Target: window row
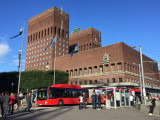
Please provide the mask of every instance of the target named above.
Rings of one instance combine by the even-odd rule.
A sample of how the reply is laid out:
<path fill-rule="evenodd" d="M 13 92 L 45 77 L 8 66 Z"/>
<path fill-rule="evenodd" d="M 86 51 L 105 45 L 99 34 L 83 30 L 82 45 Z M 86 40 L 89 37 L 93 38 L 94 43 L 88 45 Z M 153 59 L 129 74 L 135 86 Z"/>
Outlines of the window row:
<path fill-rule="evenodd" d="M 115 70 L 120 71 L 122 70 L 122 66 L 121 63 L 118 63 L 116 68 L 115 69 L 115 64 L 107 65 L 103 66 L 103 65 L 91 67 L 86 68 L 88 67 L 81 69 L 83 68 L 79 68 L 79 75 L 95 74 L 99 74 L 98 73 L 102 74 L 104 72 L 108 72 L 117 71 Z M 67 70 L 66 72 L 68 72 L 70 76 L 77 76 L 78 74 L 78 69 L 73 69 L 75 70 L 69 70 L 71 71 Z"/>
<path fill-rule="evenodd" d="M 28 37 L 28 43 L 38 39 L 40 39 L 49 35 L 55 34 L 54 35 L 62 36 L 64 38 L 68 39 L 68 32 L 66 32 L 62 29 L 55 27 L 51 27 L 46 29 L 45 29 L 36 33 L 29 36 Z"/>
<path fill-rule="evenodd" d="M 116 78 L 112 78 L 111 80 L 107 78 L 108 79 L 102 80 L 104 79 L 100 79 L 99 83 L 97 80 L 92 80 L 86 81 L 88 80 L 83 81 L 79 81 L 80 86 L 81 85 L 84 84 L 82 85 L 86 85 L 91 84 L 89 85 L 96 84 L 103 84 L 116 83 Z M 122 78 L 118 78 L 118 82 L 121 83 L 122 81 L 123 83 Z M 74 83 L 76 85 L 78 85 L 78 83 L 76 80 Z M 72 81 L 71 84 L 73 84 L 73 83 Z M 82 82 L 83 82 L 84 83 L 82 83 Z"/>

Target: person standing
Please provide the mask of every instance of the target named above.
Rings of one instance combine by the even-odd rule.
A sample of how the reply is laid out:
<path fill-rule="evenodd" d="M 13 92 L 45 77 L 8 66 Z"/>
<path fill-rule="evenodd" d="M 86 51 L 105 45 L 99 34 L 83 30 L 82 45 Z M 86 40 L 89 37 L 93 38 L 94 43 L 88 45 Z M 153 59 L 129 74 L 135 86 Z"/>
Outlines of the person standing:
<path fill-rule="evenodd" d="M 7 112 L 10 100 L 10 95 L 9 97 L 8 91 L 6 91 L 4 96 L 2 97 L 3 111 L 3 116 L 2 116 L 5 120 L 7 116 Z"/>
<path fill-rule="evenodd" d="M 3 117 L 3 109 L 2 98 L 2 94 L 0 92 L 0 102 L 1 114 Z"/>
<path fill-rule="evenodd" d="M 87 101 L 87 98 L 85 92 L 83 92 L 83 109 L 87 109 L 86 105 Z"/>
<path fill-rule="evenodd" d="M 79 109 L 82 109 L 83 99 L 82 92 L 79 97 L 79 100 L 80 104 Z"/>
<path fill-rule="evenodd" d="M 92 108 L 95 109 L 96 109 L 96 99 L 97 97 L 94 91 L 93 92 L 91 97 L 92 99 Z"/>
<path fill-rule="evenodd" d="M 98 105 L 98 110 L 102 109 L 101 108 L 101 96 L 98 91 L 97 95 Z"/>
<path fill-rule="evenodd" d="M 18 105 L 20 102 L 22 110 L 23 108 L 23 95 L 20 91 L 19 96 L 19 101 Z M 18 106 L 19 108 L 19 105 Z"/>
<path fill-rule="evenodd" d="M 27 100 L 27 108 L 26 108 L 29 113 L 30 111 L 31 106 L 32 108 L 31 97 L 31 93 L 28 93 Z"/>
<path fill-rule="evenodd" d="M 133 95 L 130 95 L 130 103 L 132 107 L 133 105 Z"/>
<path fill-rule="evenodd" d="M 153 115 L 153 112 L 156 105 L 155 102 L 156 100 L 154 96 L 152 96 L 152 99 L 150 107 L 149 115 Z"/>
<path fill-rule="evenodd" d="M 14 105 L 16 102 L 16 98 L 12 92 L 10 96 L 9 109 L 9 114 L 11 110 L 11 114 L 13 114 L 14 106 Z"/>

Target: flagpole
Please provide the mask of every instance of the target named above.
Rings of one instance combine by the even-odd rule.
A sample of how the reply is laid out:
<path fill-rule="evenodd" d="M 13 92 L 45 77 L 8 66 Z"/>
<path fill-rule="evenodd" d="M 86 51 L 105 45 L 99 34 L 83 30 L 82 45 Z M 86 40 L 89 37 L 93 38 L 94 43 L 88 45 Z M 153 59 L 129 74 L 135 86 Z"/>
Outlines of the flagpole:
<path fill-rule="evenodd" d="M 25 18 L 24 20 L 23 32 L 22 45 L 22 49 L 20 53 L 21 54 L 21 58 L 20 62 L 21 60 L 20 65 L 19 78 L 18 85 L 18 89 L 17 93 L 18 103 L 19 103 L 19 94 L 20 84 L 21 74 L 22 62 L 22 58 L 23 48 L 24 40 L 24 36 L 25 22 Z M 19 104 L 17 105 L 19 106 Z"/>
<path fill-rule="evenodd" d="M 55 75 L 56 63 L 56 45 L 57 41 L 56 43 L 57 39 L 57 34 L 56 34 L 55 47 L 55 52 L 54 65 L 54 77 L 53 84 L 55 84 Z"/>
<path fill-rule="evenodd" d="M 78 44 L 78 49 L 77 47 L 78 51 L 78 86 L 79 84 L 79 41 Z"/>

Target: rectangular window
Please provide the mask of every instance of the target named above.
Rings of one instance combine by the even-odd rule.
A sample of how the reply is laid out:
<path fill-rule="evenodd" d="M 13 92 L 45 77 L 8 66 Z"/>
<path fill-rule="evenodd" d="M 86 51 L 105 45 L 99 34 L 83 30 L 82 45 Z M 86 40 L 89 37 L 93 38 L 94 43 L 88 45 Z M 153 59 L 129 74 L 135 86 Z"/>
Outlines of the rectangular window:
<path fill-rule="evenodd" d="M 80 68 L 79 71 L 79 75 L 82 75 L 82 68 Z"/>
<path fill-rule="evenodd" d="M 97 80 L 95 80 L 95 84 L 97 84 Z"/>
<path fill-rule="evenodd" d="M 112 83 L 115 83 L 116 82 L 114 77 L 113 79 L 112 77 Z"/>
<path fill-rule="evenodd" d="M 100 84 L 103 84 L 103 79 L 100 79 Z"/>
<path fill-rule="evenodd" d="M 49 27 L 48 29 L 48 36 L 49 34 Z"/>
<path fill-rule="evenodd" d="M 60 36 L 60 29 L 59 27 L 58 35 Z"/>
<path fill-rule="evenodd" d="M 84 85 L 87 85 L 87 81 L 84 81 Z"/>
<path fill-rule="evenodd" d="M 99 70 L 101 71 L 98 72 L 103 73 L 103 66 L 101 66 L 103 65 L 99 66 Z"/>
<path fill-rule="evenodd" d="M 89 67 L 89 74 L 92 74 L 92 67 Z"/>
<path fill-rule="evenodd" d="M 109 72 L 109 66 L 107 65 L 105 65 L 105 72 Z"/>
<path fill-rule="evenodd" d="M 56 26 L 54 29 L 54 33 L 56 36 Z"/>
<path fill-rule="evenodd" d="M 97 66 L 94 66 L 94 74 L 97 74 Z"/>
<path fill-rule="evenodd" d="M 111 72 L 115 71 L 115 64 L 111 64 Z"/>
<path fill-rule="evenodd" d="M 84 75 L 87 75 L 87 68 L 84 68 Z"/>
<path fill-rule="evenodd" d="M 45 30 L 45 37 L 46 35 L 46 28 Z"/>
<path fill-rule="evenodd" d="M 77 76 L 77 69 L 75 69 L 75 76 Z"/>
<path fill-rule="evenodd" d="M 40 37 L 40 31 L 39 33 L 39 39 Z"/>
<path fill-rule="evenodd" d="M 89 80 L 89 84 L 92 84 L 92 80 Z"/>
<path fill-rule="evenodd" d="M 70 71 L 70 76 L 73 76 L 73 70 Z"/>
<path fill-rule="evenodd" d="M 122 82 L 122 78 L 119 78 L 119 82 Z"/>
<path fill-rule="evenodd" d="M 121 63 L 118 63 L 117 66 L 117 70 L 120 71 L 122 70 L 122 66 Z"/>
<path fill-rule="evenodd" d="M 109 83 L 109 79 L 106 79 L 106 83 L 108 84 Z"/>
<path fill-rule="evenodd" d="M 42 34 L 41 34 L 43 38 L 43 29 L 42 31 Z"/>
<path fill-rule="evenodd" d="M 79 84 L 82 85 L 82 81 L 79 81 Z"/>

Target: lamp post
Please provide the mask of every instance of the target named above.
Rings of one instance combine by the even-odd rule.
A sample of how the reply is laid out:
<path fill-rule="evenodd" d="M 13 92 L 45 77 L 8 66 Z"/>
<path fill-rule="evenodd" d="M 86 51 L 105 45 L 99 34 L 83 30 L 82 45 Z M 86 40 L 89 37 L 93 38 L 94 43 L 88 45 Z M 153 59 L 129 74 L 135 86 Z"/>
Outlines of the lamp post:
<path fill-rule="evenodd" d="M 139 66 L 139 72 L 140 84 L 141 96 L 141 104 L 142 102 L 143 97 L 142 94 L 143 96 L 142 91 L 143 88 L 142 83 L 142 78 L 141 69 L 141 65 L 140 64 L 132 63 L 135 65 Z"/>
<path fill-rule="evenodd" d="M 144 103 L 146 106 L 146 93 L 145 86 L 144 73 L 143 66 L 143 62 L 142 49 L 140 45 L 139 48 L 140 56 L 140 60 L 141 72 L 142 76 L 140 77 L 142 77 L 143 89 L 143 98 L 144 96 L 143 100 L 144 98 Z M 136 48 L 136 46 L 131 46 L 132 48 Z"/>

